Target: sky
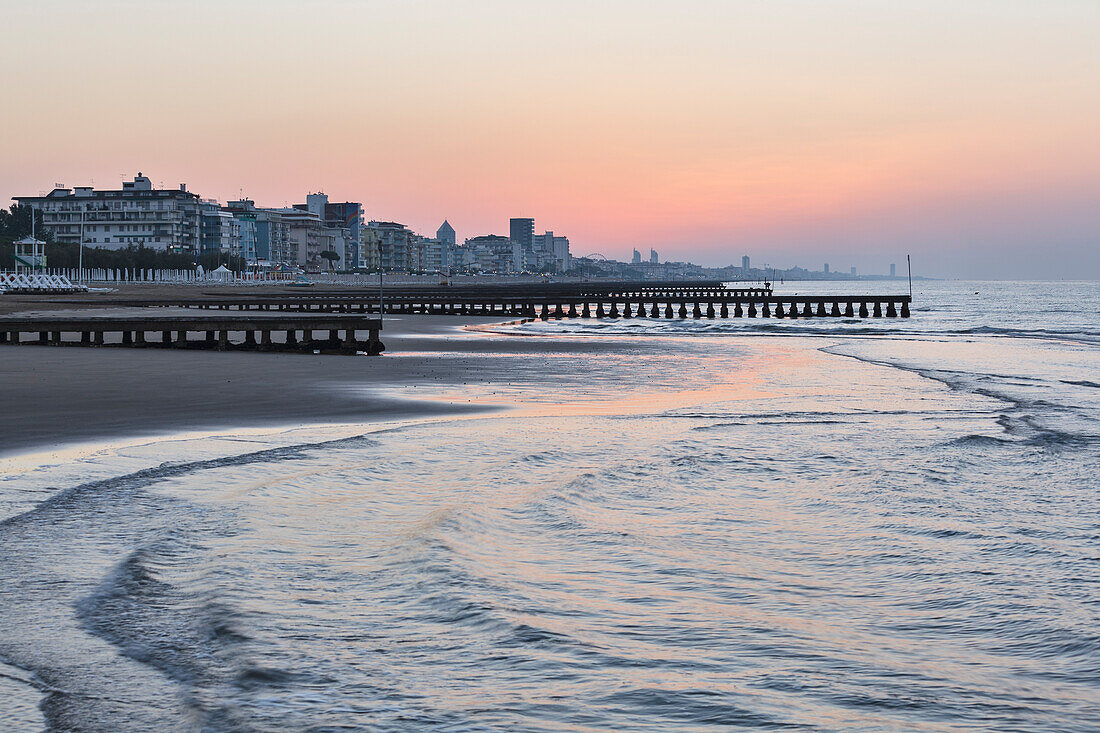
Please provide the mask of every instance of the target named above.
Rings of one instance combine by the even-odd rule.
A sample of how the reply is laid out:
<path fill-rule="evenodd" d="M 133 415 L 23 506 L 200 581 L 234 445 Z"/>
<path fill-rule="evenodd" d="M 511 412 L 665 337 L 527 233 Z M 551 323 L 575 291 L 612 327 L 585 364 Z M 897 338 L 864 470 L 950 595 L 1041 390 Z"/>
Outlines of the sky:
<path fill-rule="evenodd" d="M 508 231 L 508 217 L 534 216 L 536 229 L 569 236 L 573 254 L 629 259 L 632 249 L 657 249 L 662 259 L 725 266 L 748 254 L 754 264 L 881 273 L 911 253 L 916 274 L 940 277 L 1100 279 L 1100 0 L 554 0 L 309 0 L 149 2 L 145 0 L 0 0 L 6 31 L 0 49 L 0 198 L 36 194 L 58 183 L 113 188 L 141 171 L 154 181 L 224 201 L 243 195 L 266 207 L 302 202 L 309 191 L 363 203 L 368 219 L 397 220 L 429 236 L 447 218 L 462 238 Z"/>

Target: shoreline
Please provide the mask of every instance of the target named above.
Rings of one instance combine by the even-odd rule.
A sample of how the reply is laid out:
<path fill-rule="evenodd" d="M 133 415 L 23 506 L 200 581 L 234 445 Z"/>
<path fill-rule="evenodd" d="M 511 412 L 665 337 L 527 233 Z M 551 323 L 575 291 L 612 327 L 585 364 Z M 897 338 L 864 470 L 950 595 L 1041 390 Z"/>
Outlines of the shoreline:
<path fill-rule="evenodd" d="M 389 354 L 378 357 L 337 356 L 301 354 L 69 348 L 29 345 L 3 348 L 0 352 L 0 399 L 11 417 L 0 424 L 0 460 L 94 445 L 188 433 L 211 433 L 237 429 L 275 429 L 309 425 L 348 424 L 465 414 L 493 410 L 493 406 L 465 405 L 394 395 L 402 389 L 432 385 L 450 389 L 472 379 L 469 367 L 446 355 L 472 348 L 462 341 L 477 340 L 486 356 L 493 354 L 484 342 L 495 337 L 486 329 L 463 335 L 463 327 L 501 324 L 501 318 L 395 315 L 386 318 L 386 338 L 393 344 Z"/>

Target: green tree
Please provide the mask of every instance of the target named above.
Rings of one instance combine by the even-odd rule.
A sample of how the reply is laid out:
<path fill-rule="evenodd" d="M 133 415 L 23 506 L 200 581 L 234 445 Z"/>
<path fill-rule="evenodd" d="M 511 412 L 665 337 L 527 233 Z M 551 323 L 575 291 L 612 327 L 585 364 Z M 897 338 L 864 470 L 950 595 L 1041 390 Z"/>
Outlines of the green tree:
<path fill-rule="evenodd" d="M 327 250 L 320 252 L 320 256 L 328 262 L 330 273 L 334 268 L 334 263 L 340 259 L 340 255 L 332 250 Z"/>
<path fill-rule="evenodd" d="M 31 235 L 31 212 L 33 211 L 35 219 L 35 233 L 37 237 L 48 242 L 49 238 L 42 229 L 42 212 L 31 207 L 12 203 L 8 210 L 0 209 L 0 241 L 11 242 Z"/>

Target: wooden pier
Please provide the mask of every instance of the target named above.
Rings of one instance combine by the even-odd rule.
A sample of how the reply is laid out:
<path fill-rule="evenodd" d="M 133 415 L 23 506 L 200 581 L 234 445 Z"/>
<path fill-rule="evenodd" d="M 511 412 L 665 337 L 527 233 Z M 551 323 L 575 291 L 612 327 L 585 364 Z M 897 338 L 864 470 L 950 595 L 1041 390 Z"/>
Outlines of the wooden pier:
<path fill-rule="evenodd" d="M 775 295 L 770 287 L 728 287 L 717 281 L 687 282 L 609 282 L 549 284 L 513 284 L 469 286 L 397 287 L 384 289 L 380 297 L 378 289 L 228 294 L 216 291 L 188 298 L 125 299 L 111 301 L 115 306 L 174 307 L 229 311 L 296 313 L 398 313 L 477 316 L 506 316 L 547 319 L 558 318 L 738 318 L 742 317 L 807 318 L 909 318 L 911 297 L 906 294 L 862 295 Z M 65 300 L 72 303 L 93 304 L 99 300 Z"/>
<path fill-rule="evenodd" d="M 86 315 L 57 317 L 0 316 L 0 344 L 28 344 L 62 346 L 113 346 L 194 349 L 315 352 L 349 354 L 362 353 L 377 355 L 385 349 L 378 335 L 382 327 L 381 318 L 358 315 L 325 314 L 241 313 L 210 315 L 154 315 L 138 317 L 99 315 L 90 312 Z"/>

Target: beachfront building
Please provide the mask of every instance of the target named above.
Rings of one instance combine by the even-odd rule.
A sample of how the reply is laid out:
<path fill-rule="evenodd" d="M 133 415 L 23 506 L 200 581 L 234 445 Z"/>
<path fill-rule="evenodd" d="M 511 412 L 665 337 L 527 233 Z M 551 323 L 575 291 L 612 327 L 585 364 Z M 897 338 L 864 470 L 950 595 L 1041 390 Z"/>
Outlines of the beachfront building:
<path fill-rule="evenodd" d="M 569 241 L 567 237 L 557 236 L 552 231 L 548 231 L 543 234 L 534 236 L 532 242 L 532 250 L 534 254 L 535 266 L 526 268 L 530 271 L 537 272 L 565 273 L 572 268 L 572 260 L 569 249 Z"/>
<path fill-rule="evenodd" d="M 511 218 L 509 223 L 510 239 L 514 242 L 518 243 L 523 250 L 529 250 L 533 247 L 534 227 L 534 218 Z"/>
<path fill-rule="evenodd" d="M 391 271 L 395 270 L 406 271 L 414 264 L 416 257 L 414 252 L 410 259 L 410 245 L 415 244 L 416 234 L 402 224 L 396 222 L 378 221 L 370 221 L 367 226 L 372 229 L 381 245 L 381 266 L 383 270 Z"/>
<path fill-rule="evenodd" d="M 363 228 L 360 246 L 359 265 L 361 269 L 374 272 L 379 270 L 381 263 L 381 239 L 377 231 L 368 226 Z"/>
<path fill-rule="evenodd" d="M 445 273 L 451 265 L 451 248 L 448 243 L 438 238 L 427 238 L 415 234 L 410 243 L 410 270 L 416 272 L 432 272 Z"/>
<path fill-rule="evenodd" d="M 223 209 L 217 201 L 208 200 L 201 203 L 200 251 L 205 254 L 212 253 L 234 257 L 242 257 L 241 224 L 230 211 Z"/>
<path fill-rule="evenodd" d="M 334 241 L 335 250 L 340 257 L 338 261 L 337 269 L 351 270 L 366 267 L 373 263 L 375 258 L 374 254 L 364 252 L 363 242 L 365 231 L 363 205 L 358 202 L 329 202 L 327 194 L 322 193 L 312 193 L 307 196 L 306 204 L 295 204 L 294 208 L 315 214 L 326 228 L 336 230 L 325 235 Z"/>
<path fill-rule="evenodd" d="M 226 208 L 241 224 L 242 256 L 249 262 L 262 267 L 277 267 L 281 265 L 296 264 L 296 257 L 291 248 L 289 224 L 285 221 L 278 210 L 257 208 L 252 200 L 248 199 L 227 202 Z"/>
<path fill-rule="evenodd" d="M 328 268 L 320 256 L 320 252 L 330 244 L 325 236 L 323 224 L 319 216 L 311 212 L 293 208 L 284 208 L 277 211 L 288 227 L 288 248 L 287 255 L 289 262 L 307 271 L 318 271 Z"/>
<path fill-rule="evenodd" d="M 451 249 L 453 249 L 456 245 L 456 232 L 446 219 L 436 232 L 436 237 L 442 244 Z"/>
<path fill-rule="evenodd" d="M 461 250 L 456 256 L 456 264 L 461 257 L 462 269 L 472 272 L 505 274 L 523 271 L 524 264 L 524 250 L 520 244 L 509 237 L 498 235 L 483 235 L 466 239 L 462 247 L 455 250 Z"/>
<path fill-rule="evenodd" d="M 44 231 L 57 242 L 80 243 L 82 235 L 85 246 L 118 249 L 139 246 L 174 252 L 193 252 L 199 250 L 201 237 L 201 202 L 196 194 L 188 192 L 184 183 L 177 189 L 155 189 L 150 179 L 140 173 L 130 182 L 124 182 L 119 190 L 96 190 L 89 186 L 72 188 L 57 187 L 44 196 L 18 196 L 13 200 L 41 211 Z"/>

